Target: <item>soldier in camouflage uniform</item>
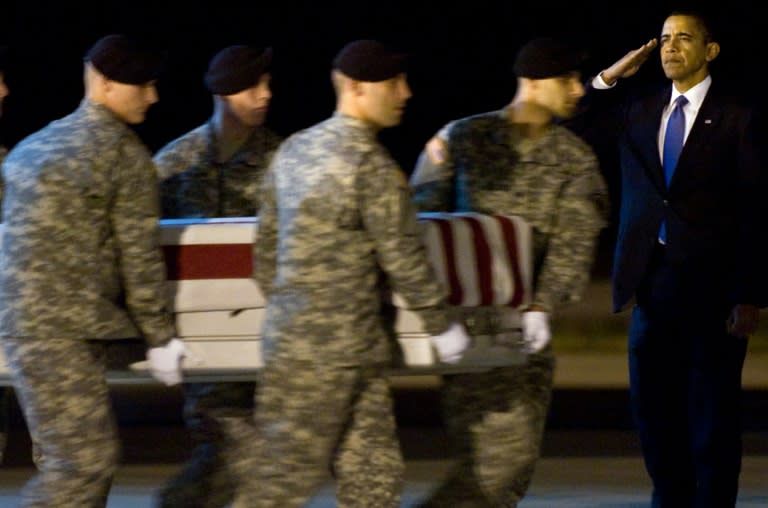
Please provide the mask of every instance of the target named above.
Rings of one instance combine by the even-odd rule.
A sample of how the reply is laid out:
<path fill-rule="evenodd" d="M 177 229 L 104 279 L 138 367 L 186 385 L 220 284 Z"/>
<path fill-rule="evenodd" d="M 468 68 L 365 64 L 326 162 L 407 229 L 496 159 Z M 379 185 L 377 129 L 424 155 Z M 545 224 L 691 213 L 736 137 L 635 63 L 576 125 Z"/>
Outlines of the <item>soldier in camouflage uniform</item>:
<path fill-rule="evenodd" d="M 255 256 L 257 280 L 269 299 L 264 330 L 266 364 L 257 387 L 255 420 L 259 434 L 257 442 L 249 444 L 256 463 L 253 474 L 245 479 L 235 507 L 288 508 L 303 506 L 332 469 L 337 482 L 337 507 L 399 508 L 404 464 L 397 439 L 390 390 L 382 369 L 391 362 L 390 345 L 380 315 L 381 296 L 376 286 L 382 273 L 422 318 L 428 331 L 435 334 L 438 351 L 448 355 L 461 352 L 469 340 L 459 324 L 450 325 L 446 304 L 447 294 L 432 273 L 417 227 L 415 210 L 404 174 L 377 140 L 378 130 L 398 124 L 410 94 L 401 57 L 375 41 L 366 40 L 349 43 L 336 57 L 332 77 L 337 96 L 337 109 L 331 118 L 290 137 L 280 148 L 266 176 Z"/>
<path fill-rule="evenodd" d="M 533 227 L 534 291 L 532 302 L 523 312 L 523 346 L 529 354 L 526 365 L 498 368 L 482 373 L 446 376 L 443 396 L 448 429 L 457 445 L 460 461 L 455 469 L 421 506 L 428 507 L 515 507 L 527 491 L 539 453 L 553 384 L 554 357 L 549 342 L 549 317 L 560 305 L 578 300 L 587 284 L 599 230 L 606 224 L 607 190 L 591 147 L 567 129 L 552 122 L 554 118 L 570 116 L 584 92 L 577 70 L 581 62 L 579 54 L 551 39 L 533 39 L 520 50 L 514 64 L 519 83 L 515 97 L 506 108 L 450 122 L 429 141 L 419 159 L 411 180 L 420 211 L 468 211 L 521 216 Z M 488 315 L 498 309 L 478 309 L 466 323 L 469 334 L 495 334 L 494 324 L 501 321 Z"/>
<path fill-rule="evenodd" d="M 76 110 L 17 143 L 3 164 L 5 228 L 0 259 L 0 338 L 36 452 L 34 457 L 38 472 L 23 488 L 23 506 L 42 508 L 104 507 L 121 452 L 105 377 L 104 358 L 109 340 L 142 336 L 149 346 L 150 364 L 154 366 L 158 351 L 162 357 L 168 344 L 178 344 L 166 297 L 165 268 L 159 244 L 156 174 L 149 153 L 129 125 L 143 121 L 147 109 L 158 99 L 154 83 L 163 59 L 122 35 L 111 35 L 98 40 L 85 56 L 85 96 Z M 168 373 L 178 369 L 178 355 L 168 362 Z"/>
<path fill-rule="evenodd" d="M 166 145 L 154 157 L 161 183 L 161 200 L 164 218 L 254 216 L 258 212 L 260 201 L 259 187 L 269 162 L 282 138 L 263 125 L 271 96 L 269 67 L 271 62 L 271 50 L 238 45 L 224 48 L 212 58 L 205 76 L 206 85 L 213 96 L 214 112 L 207 122 Z M 189 463 L 161 490 L 159 506 L 166 508 L 210 508 L 226 506 L 233 499 L 235 482 L 226 465 L 224 448 L 239 440 L 238 429 L 250 423 L 253 410 L 254 383 L 248 382 L 184 383 L 184 420 L 196 445 Z"/>
<path fill-rule="evenodd" d="M 259 199 L 258 193 L 262 175 L 282 139 L 264 124 L 271 96 L 269 68 L 273 50 L 238 45 L 225 48 L 212 58 L 205 76 L 206 86 L 213 96 L 214 110 L 212 117 L 204 124 L 174 140 L 157 152 L 154 158 L 161 181 L 162 215 L 169 218 L 250 216 L 257 214 Z"/>
<path fill-rule="evenodd" d="M 5 81 L 5 73 L 8 49 L 6 46 L 0 46 L 0 116 L 2 116 L 3 103 L 6 97 L 9 95 L 10 91 Z M 7 148 L 0 143 L 0 165 L 8 153 Z M 0 179 L 0 199 L 2 198 L 3 192 L 3 188 L 2 179 Z"/>
<path fill-rule="evenodd" d="M 12 392 L 10 388 L 4 387 L 0 387 L 0 464 L 2 462 L 7 443 L 8 427 L 8 420 L 10 408 L 10 399 Z M 3 102 L 9 93 L 9 89 L 5 81 L 6 56 L 9 48 L 0 45 L 0 117 L 2 113 Z M 8 153 L 6 146 L 0 145 L 0 166 Z M 2 201 L 3 191 L 3 185 L 2 178 L 0 178 L 0 202 Z"/>

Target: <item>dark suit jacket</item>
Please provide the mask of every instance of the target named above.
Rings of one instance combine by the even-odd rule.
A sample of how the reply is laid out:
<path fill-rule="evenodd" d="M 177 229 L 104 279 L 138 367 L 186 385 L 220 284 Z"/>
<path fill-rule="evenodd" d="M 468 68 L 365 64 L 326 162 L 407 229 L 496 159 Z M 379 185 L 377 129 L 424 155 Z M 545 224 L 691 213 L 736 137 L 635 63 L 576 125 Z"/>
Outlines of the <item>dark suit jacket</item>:
<path fill-rule="evenodd" d="M 658 133 L 663 110 L 671 95 L 671 83 L 659 91 L 641 95 L 623 103 L 610 131 L 585 133 L 588 140 L 590 135 L 610 136 L 617 135 L 621 175 L 621 200 L 613 269 L 613 311 L 618 312 L 631 300 L 647 269 L 651 255 L 658 241 L 658 232 L 662 220 L 666 221 L 668 258 L 671 262 L 702 267 L 702 277 L 712 277 L 728 295 L 722 295 L 730 304 L 751 303 L 763 306 L 765 289 L 763 272 L 760 267 L 763 248 L 761 225 L 764 206 L 763 179 L 754 109 L 748 104 L 724 92 L 714 78 L 687 139 L 668 189 L 665 184 L 658 146 Z M 598 125 L 588 118 L 606 114 L 606 102 L 601 95 L 611 96 L 612 90 L 588 90 L 584 113 L 573 127 L 579 133 L 579 125 Z"/>

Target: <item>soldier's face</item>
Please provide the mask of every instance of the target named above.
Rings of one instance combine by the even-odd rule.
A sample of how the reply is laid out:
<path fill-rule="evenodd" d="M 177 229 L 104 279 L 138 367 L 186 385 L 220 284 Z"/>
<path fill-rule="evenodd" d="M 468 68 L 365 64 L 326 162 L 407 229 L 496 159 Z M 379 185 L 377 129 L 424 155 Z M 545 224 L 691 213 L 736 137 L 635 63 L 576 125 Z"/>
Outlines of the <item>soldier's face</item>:
<path fill-rule="evenodd" d="M 537 98 L 540 105 L 548 109 L 552 115 L 562 118 L 568 118 L 572 116 L 577 106 L 579 101 L 585 95 L 585 90 L 581 80 L 581 74 L 578 72 L 573 72 L 564 75 L 540 80 L 537 80 L 536 87 Z"/>
<path fill-rule="evenodd" d="M 375 126 L 382 128 L 394 126 L 400 123 L 405 110 L 407 100 L 412 96 L 405 73 L 388 80 L 377 82 L 360 82 L 359 103 L 363 119 Z"/>
<path fill-rule="evenodd" d="M 272 94 L 270 89 L 271 75 L 267 73 L 261 76 L 257 84 L 238 93 L 222 97 L 230 113 L 240 122 L 246 126 L 253 127 L 262 125 L 265 121 Z"/>
<path fill-rule="evenodd" d="M 105 104 L 120 118 L 127 123 L 132 124 L 138 124 L 144 121 L 146 113 L 150 106 L 158 101 L 158 95 L 156 87 L 156 81 L 152 81 L 138 85 L 122 83 L 114 81 L 109 81 L 107 87 Z"/>

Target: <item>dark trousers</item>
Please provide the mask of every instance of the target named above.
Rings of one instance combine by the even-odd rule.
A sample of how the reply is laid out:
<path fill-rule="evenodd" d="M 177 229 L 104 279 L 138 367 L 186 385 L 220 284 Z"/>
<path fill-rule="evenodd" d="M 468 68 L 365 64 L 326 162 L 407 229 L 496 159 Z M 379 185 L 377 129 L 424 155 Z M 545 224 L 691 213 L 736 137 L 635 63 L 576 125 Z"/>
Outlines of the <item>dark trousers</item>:
<path fill-rule="evenodd" d="M 236 486 L 236 472 L 232 457 L 251 430 L 254 407 L 253 403 L 255 386 L 253 382 L 223 382 L 219 383 L 184 383 L 184 418 L 188 432 L 194 444 L 191 457 L 176 475 L 171 478 L 158 494 L 158 508 L 221 508 L 229 505 L 234 498 Z"/>
<path fill-rule="evenodd" d="M 629 363 L 631 403 L 647 470 L 653 483 L 653 508 L 726 508 L 735 506 L 742 453 L 741 432 L 741 375 L 748 339 L 729 335 L 726 331 L 726 321 L 732 306 L 728 299 L 726 282 L 720 279 L 723 268 L 712 262 L 701 261 L 675 265 L 668 261 L 663 247 L 659 246 L 637 295 L 637 304 L 633 311 L 629 339 Z"/>

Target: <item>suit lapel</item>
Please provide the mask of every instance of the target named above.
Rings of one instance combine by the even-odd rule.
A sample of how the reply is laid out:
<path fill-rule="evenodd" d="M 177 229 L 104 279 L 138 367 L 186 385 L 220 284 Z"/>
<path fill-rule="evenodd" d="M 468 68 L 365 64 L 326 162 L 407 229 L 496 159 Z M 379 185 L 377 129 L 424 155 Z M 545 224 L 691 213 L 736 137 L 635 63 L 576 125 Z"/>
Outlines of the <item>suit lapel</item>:
<path fill-rule="evenodd" d="M 704 148 L 709 144 L 721 117 L 721 109 L 716 105 L 717 100 L 713 98 L 716 93 L 712 84 L 703 101 L 688 137 L 685 142 L 674 174 L 670 183 L 670 188 L 678 184 L 675 182 L 685 181 L 694 169 L 694 166 L 690 163 L 696 155 L 705 152 Z"/>
<path fill-rule="evenodd" d="M 667 87 L 661 93 L 651 96 L 641 105 L 633 123 L 632 132 L 633 141 L 632 145 L 644 162 L 643 167 L 649 179 L 661 193 L 665 193 L 666 185 L 659 153 L 658 140 L 659 128 L 664 108 L 668 102 L 671 92 L 671 87 Z"/>

